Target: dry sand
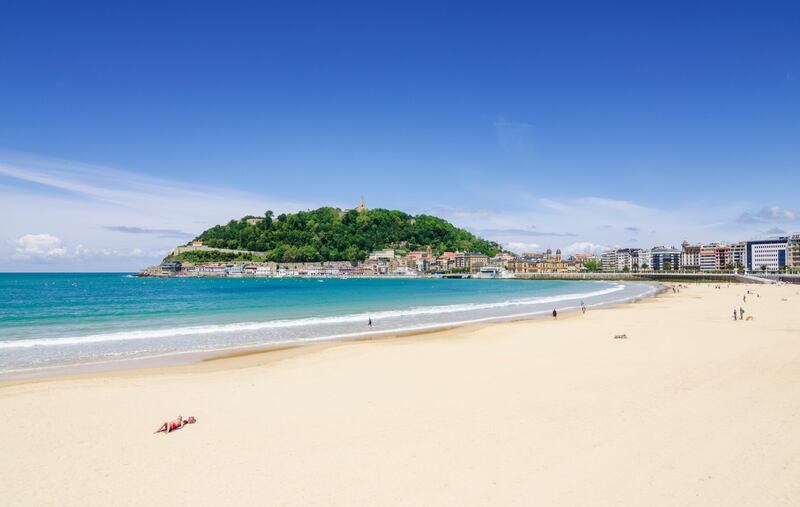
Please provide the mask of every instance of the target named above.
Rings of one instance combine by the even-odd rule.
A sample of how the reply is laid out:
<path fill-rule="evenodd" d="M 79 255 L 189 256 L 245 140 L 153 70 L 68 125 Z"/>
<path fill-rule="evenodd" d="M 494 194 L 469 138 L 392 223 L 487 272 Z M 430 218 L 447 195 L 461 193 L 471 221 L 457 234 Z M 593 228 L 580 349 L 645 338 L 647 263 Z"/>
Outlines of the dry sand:
<path fill-rule="evenodd" d="M 408 505 L 763 505 L 800 505 L 800 287 L 692 285 L 688 289 L 632 304 L 551 320 L 482 325 L 406 338 L 315 347 L 224 359 L 189 366 L 97 374 L 4 385 L 0 389 L 0 504 L 5 505 Z M 161 422 L 179 415 L 195 415 L 199 423 L 169 435 L 152 433 Z M 732 311 L 742 305 L 754 320 L 734 323 Z M 742 304 L 742 295 L 748 288 L 761 294 Z M 628 340 L 612 338 L 624 332 Z"/>

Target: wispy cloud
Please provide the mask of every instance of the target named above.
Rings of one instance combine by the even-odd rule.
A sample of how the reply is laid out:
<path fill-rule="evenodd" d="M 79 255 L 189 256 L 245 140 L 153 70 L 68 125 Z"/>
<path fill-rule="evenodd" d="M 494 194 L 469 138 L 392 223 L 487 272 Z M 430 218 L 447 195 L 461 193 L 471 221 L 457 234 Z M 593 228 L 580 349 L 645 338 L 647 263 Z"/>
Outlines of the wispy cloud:
<path fill-rule="evenodd" d="M 0 271 L 34 269 L 45 258 L 51 259 L 50 269 L 77 270 L 133 270 L 159 260 L 164 252 L 209 227 L 248 214 L 260 214 L 269 209 L 279 212 L 307 209 L 310 205 L 284 201 L 215 184 L 200 185 L 183 181 L 152 177 L 112 168 L 25 154 L 0 152 L 0 213 L 15 220 L 0 220 Z M 39 235 L 44 231 L 50 236 L 59 240 L 58 245 L 49 238 L 22 238 Z M 151 227 L 138 224 L 158 224 Z"/>
<path fill-rule="evenodd" d="M 635 234 L 637 234 L 641 232 L 641 228 L 632 226 L 627 226 L 629 227 L 625 227 L 625 230 L 631 232 Z"/>
<path fill-rule="evenodd" d="M 531 229 L 481 229 L 476 231 L 478 234 L 486 236 L 501 236 L 506 235 L 540 237 L 574 237 L 578 234 L 570 232 L 555 232 L 539 231 Z"/>
<path fill-rule="evenodd" d="M 579 205 L 595 209 L 602 209 L 611 210 L 628 213 L 634 212 L 635 213 L 649 212 L 652 209 L 630 201 L 605 198 L 601 197 L 583 197 L 576 200 Z"/>
<path fill-rule="evenodd" d="M 513 160 L 525 162 L 532 162 L 534 155 L 534 140 L 533 133 L 534 129 L 533 125 L 523 122 L 513 122 L 501 117 L 494 121 L 495 134 L 499 145 L 504 154 Z"/>
<path fill-rule="evenodd" d="M 155 235 L 164 238 L 190 238 L 195 236 L 194 234 L 175 229 L 166 229 L 146 228 L 126 226 L 106 226 L 105 228 L 110 231 L 134 234 L 140 234 Z"/>
<path fill-rule="evenodd" d="M 778 206 L 766 206 L 755 212 L 750 211 L 741 213 L 737 219 L 738 222 L 744 224 L 760 224 L 772 222 L 794 222 L 800 220 L 800 214 L 796 211 L 785 209 Z"/>

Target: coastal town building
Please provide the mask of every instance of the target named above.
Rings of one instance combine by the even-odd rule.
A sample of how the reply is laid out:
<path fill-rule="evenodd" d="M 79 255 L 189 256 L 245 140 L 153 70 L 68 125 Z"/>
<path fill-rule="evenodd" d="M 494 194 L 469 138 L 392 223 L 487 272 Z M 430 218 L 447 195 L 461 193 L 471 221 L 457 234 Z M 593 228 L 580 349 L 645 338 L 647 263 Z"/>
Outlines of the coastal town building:
<path fill-rule="evenodd" d="M 445 272 L 451 271 L 455 265 L 456 253 L 452 252 L 445 252 L 436 258 L 436 262 L 437 270 Z"/>
<path fill-rule="evenodd" d="M 604 271 L 617 271 L 617 254 L 615 250 L 604 252 L 601 256 L 601 269 Z"/>
<path fill-rule="evenodd" d="M 735 269 L 740 271 L 745 269 L 745 267 L 747 264 L 747 242 L 738 242 L 730 245 L 731 250 L 730 255 L 730 263 L 733 267 Z"/>
<path fill-rule="evenodd" d="M 554 253 L 549 249 L 548 249 L 542 261 L 537 266 L 539 272 L 564 272 L 569 271 L 569 263 L 561 258 L 561 250 L 559 249 Z"/>
<path fill-rule="evenodd" d="M 569 259 L 577 264 L 581 264 L 582 265 L 588 262 L 597 262 L 601 260 L 600 256 L 592 254 L 586 253 L 576 253 Z"/>
<path fill-rule="evenodd" d="M 653 266 L 653 262 L 652 251 L 649 249 L 642 249 L 637 252 L 638 259 L 633 270 L 644 271 L 655 269 Z"/>
<path fill-rule="evenodd" d="M 561 272 L 574 271 L 580 269 L 579 265 L 575 263 L 570 264 L 567 260 L 562 259 L 560 249 L 554 253 L 549 248 L 545 253 L 529 252 L 525 253 L 521 256 L 508 261 L 505 266 L 508 272 L 513 273 L 543 273 L 550 272 L 554 273 Z"/>
<path fill-rule="evenodd" d="M 683 241 L 682 245 L 680 267 L 684 270 L 700 270 L 700 253 L 701 245 L 690 245 L 687 241 Z"/>
<path fill-rule="evenodd" d="M 514 260 L 515 256 L 508 252 L 499 252 L 493 257 L 489 260 L 489 264 L 493 266 L 498 266 L 503 268 L 507 267 L 508 263 Z"/>
<path fill-rule="evenodd" d="M 747 242 L 747 250 L 746 269 L 749 271 L 779 271 L 787 268 L 787 249 L 789 241 L 788 236 L 775 239 L 761 240 Z"/>
<path fill-rule="evenodd" d="M 671 247 L 660 246 L 654 248 L 649 251 L 650 262 L 649 263 L 651 271 L 668 271 L 680 269 L 681 251 Z"/>
<path fill-rule="evenodd" d="M 793 269 L 800 269 L 800 234 L 794 234 L 790 236 L 787 242 L 787 266 Z"/>
<path fill-rule="evenodd" d="M 624 248 L 616 250 L 616 265 L 618 271 L 628 271 L 632 270 L 634 263 L 637 258 L 637 249 L 628 248 Z"/>
<path fill-rule="evenodd" d="M 466 252 L 462 253 L 456 253 L 454 265 L 455 270 L 470 273 L 477 273 L 481 267 L 488 265 L 488 256 L 480 253 Z"/>
<path fill-rule="evenodd" d="M 174 261 L 170 262 L 165 262 L 160 265 L 161 273 L 165 275 L 175 274 L 181 271 L 182 267 L 182 263 L 178 261 Z"/>
<path fill-rule="evenodd" d="M 701 271 L 717 271 L 727 269 L 731 264 L 731 249 L 729 245 L 718 243 L 713 243 L 706 245 L 702 245 L 700 249 L 699 259 Z"/>
<path fill-rule="evenodd" d="M 394 249 L 385 249 L 381 250 L 377 250 L 370 253 L 367 260 L 381 260 L 390 261 L 395 259 L 396 255 Z"/>
<path fill-rule="evenodd" d="M 537 266 L 541 260 L 536 258 L 521 256 L 507 263 L 506 268 L 509 272 L 516 273 L 533 273 L 538 272 Z"/>

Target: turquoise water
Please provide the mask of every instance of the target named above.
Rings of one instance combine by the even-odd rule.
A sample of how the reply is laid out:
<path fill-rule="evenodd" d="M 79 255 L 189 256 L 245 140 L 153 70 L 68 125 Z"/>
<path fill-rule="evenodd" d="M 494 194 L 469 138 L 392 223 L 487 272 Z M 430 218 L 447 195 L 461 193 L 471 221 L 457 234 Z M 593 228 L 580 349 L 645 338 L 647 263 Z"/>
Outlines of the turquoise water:
<path fill-rule="evenodd" d="M 582 300 L 589 305 L 641 296 L 652 289 L 644 285 L 597 282 L 555 281 L 402 279 L 245 279 L 139 278 L 124 274 L 0 274 L 0 372 L 154 356 L 186 352 L 352 337 L 367 334 L 434 327 L 487 319 L 529 315 L 578 306 Z M 366 326 L 371 317 L 375 327 Z"/>

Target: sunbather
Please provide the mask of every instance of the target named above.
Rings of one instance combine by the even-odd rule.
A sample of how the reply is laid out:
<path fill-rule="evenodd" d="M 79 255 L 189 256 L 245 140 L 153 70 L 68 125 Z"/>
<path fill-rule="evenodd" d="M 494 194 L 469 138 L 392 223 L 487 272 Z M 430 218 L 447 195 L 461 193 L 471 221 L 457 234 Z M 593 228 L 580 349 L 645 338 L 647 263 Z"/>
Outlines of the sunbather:
<path fill-rule="evenodd" d="M 180 429 L 184 426 L 188 424 L 192 424 L 196 422 L 195 417 L 191 416 L 187 419 L 184 419 L 179 415 L 177 419 L 169 422 L 164 422 L 155 433 L 163 432 L 168 433 Z"/>

